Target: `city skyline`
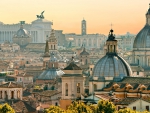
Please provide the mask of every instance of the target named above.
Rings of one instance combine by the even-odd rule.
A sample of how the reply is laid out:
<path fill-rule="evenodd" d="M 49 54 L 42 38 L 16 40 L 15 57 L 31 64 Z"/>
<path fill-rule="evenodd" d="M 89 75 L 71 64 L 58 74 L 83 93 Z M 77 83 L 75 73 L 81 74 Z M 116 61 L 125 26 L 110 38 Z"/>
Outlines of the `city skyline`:
<path fill-rule="evenodd" d="M 136 34 L 144 27 L 146 18 L 145 17 L 146 11 L 148 10 L 149 6 L 149 0 L 144 0 L 144 2 L 140 0 L 125 1 L 125 0 L 122 1 L 112 0 L 107 1 L 103 0 L 95 0 L 94 2 L 89 0 L 81 0 L 83 1 L 77 0 L 75 1 L 63 0 L 63 2 L 60 0 L 55 1 L 47 0 L 44 1 L 40 0 L 32 1 L 28 0 L 24 1 L 15 0 L 11 1 L 12 0 L 9 0 L 5 1 L 0 1 L 1 6 L 1 10 L 0 14 L 2 15 L 0 21 L 4 23 L 5 24 L 10 24 L 17 23 L 22 20 L 26 21 L 26 23 L 30 23 L 35 20 L 36 20 L 36 15 L 39 15 L 44 9 L 45 11 L 44 15 L 46 19 L 54 22 L 53 28 L 57 30 L 63 30 L 64 33 L 75 33 L 80 34 L 81 32 L 81 22 L 83 18 L 87 21 L 87 33 L 91 34 L 92 33 L 99 33 L 107 35 L 111 27 L 110 25 L 112 22 L 113 26 L 114 32 L 116 34 L 124 34 L 128 32 Z"/>

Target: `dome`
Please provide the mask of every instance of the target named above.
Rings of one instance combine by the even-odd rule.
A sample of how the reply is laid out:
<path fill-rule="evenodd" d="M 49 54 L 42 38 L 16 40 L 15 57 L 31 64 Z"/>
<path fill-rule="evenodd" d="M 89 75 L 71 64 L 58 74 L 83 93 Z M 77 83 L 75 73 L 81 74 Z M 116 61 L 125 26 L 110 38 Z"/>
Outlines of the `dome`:
<path fill-rule="evenodd" d="M 34 24 L 35 23 L 53 23 L 51 21 L 44 19 L 38 19 L 31 22 Z"/>
<path fill-rule="evenodd" d="M 145 25 L 143 29 L 138 33 L 135 39 L 133 44 L 133 48 L 150 48 L 150 42 L 149 44 L 150 38 L 150 25 L 146 24 L 148 25 Z"/>
<path fill-rule="evenodd" d="M 104 78 L 111 77 L 112 77 L 114 81 L 118 81 L 122 79 L 122 78 L 126 76 L 130 76 L 132 75 L 132 71 L 128 63 L 121 57 L 117 55 L 106 55 L 98 61 L 94 68 L 93 73 L 93 77 L 96 77 L 98 80 L 103 81 L 106 79 Z"/>
<path fill-rule="evenodd" d="M 18 38 L 19 37 L 23 37 L 21 36 L 25 37 L 28 37 L 29 35 L 27 30 L 23 29 L 23 26 L 21 26 L 19 30 L 18 30 L 16 34 Z"/>
<path fill-rule="evenodd" d="M 146 24 L 142 30 L 138 33 L 134 41 L 133 46 L 134 49 L 143 48 L 143 49 L 148 48 L 150 48 L 150 5 L 149 8 L 146 14 Z"/>
<path fill-rule="evenodd" d="M 57 69 L 48 69 L 46 70 L 39 75 L 38 79 L 48 80 L 52 80 L 58 77 L 60 77 L 65 73 L 61 70 Z"/>

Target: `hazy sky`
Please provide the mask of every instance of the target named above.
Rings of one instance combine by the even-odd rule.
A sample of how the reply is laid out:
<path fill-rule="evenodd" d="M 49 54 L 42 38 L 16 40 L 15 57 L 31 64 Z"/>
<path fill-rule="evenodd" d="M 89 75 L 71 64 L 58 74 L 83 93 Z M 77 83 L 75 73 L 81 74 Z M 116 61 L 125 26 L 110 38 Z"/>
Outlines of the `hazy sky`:
<path fill-rule="evenodd" d="M 129 31 L 131 33 L 138 33 L 141 28 L 145 25 L 145 14 L 149 7 L 149 4 L 150 0 L 0 0 L 0 21 L 6 24 L 18 23 L 20 21 L 25 19 L 26 23 L 30 23 L 34 20 L 36 19 L 36 15 L 41 13 L 44 9 L 45 10 L 44 17 L 45 15 L 45 19 L 52 21 L 53 19 L 53 24 L 54 22 L 53 28 L 57 30 L 63 30 L 64 33 L 71 33 L 69 32 L 81 33 L 81 20 L 84 18 L 87 22 L 87 33 L 97 33 L 108 34 L 110 27 L 111 22 L 114 26 L 113 27 L 115 34 L 124 34 Z"/>

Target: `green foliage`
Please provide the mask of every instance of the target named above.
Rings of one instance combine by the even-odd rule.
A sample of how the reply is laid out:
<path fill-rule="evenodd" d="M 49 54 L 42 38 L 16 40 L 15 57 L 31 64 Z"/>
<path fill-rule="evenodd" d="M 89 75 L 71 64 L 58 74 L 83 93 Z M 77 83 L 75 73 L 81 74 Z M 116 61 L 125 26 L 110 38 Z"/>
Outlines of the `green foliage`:
<path fill-rule="evenodd" d="M 126 109 L 121 109 L 116 113 L 150 113 L 150 112 L 146 111 L 140 112 L 133 110 L 132 110 L 129 108 L 124 108 Z"/>
<path fill-rule="evenodd" d="M 115 107 L 113 103 L 108 101 L 102 100 L 100 100 L 97 105 L 96 109 L 96 113 L 114 113 L 115 111 Z"/>
<path fill-rule="evenodd" d="M 7 104 L 0 105 L 0 113 L 15 113 L 15 111 L 10 107 L 12 106 L 10 106 L 6 103 Z"/>
<path fill-rule="evenodd" d="M 120 109 L 118 112 L 115 108 L 115 105 L 111 102 L 103 100 L 102 100 L 100 101 L 99 101 L 97 105 L 87 105 L 79 101 L 80 102 L 74 102 L 69 106 L 67 110 L 63 110 L 59 107 L 57 106 L 50 106 L 50 108 L 46 109 L 44 113 L 150 113 L 150 112 L 146 111 L 142 112 L 135 111 L 130 109 L 131 108 Z M 12 112 L 6 112 L 7 113 L 14 113 Z M 2 112 L 2 113 L 6 113 L 4 112 Z"/>
<path fill-rule="evenodd" d="M 47 109 L 43 112 L 46 113 L 64 113 L 64 112 L 60 107 L 56 106 L 49 106 L 51 107 Z"/>
<path fill-rule="evenodd" d="M 91 110 L 90 106 L 83 104 L 85 103 L 79 102 L 73 102 L 68 108 L 66 112 L 68 113 L 72 113 L 70 112 L 75 113 L 94 113 L 92 109 Z"/>

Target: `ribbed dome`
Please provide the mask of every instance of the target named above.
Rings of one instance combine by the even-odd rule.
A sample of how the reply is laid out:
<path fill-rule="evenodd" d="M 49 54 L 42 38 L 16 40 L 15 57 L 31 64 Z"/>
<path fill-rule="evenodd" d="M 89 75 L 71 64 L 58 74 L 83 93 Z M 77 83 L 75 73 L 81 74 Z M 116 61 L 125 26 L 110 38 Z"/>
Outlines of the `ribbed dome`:
<path fill-rule="evenodd" d="M 46 70 L 39 75 L 38 79 L 47 80 L 51 80 L 57 78 L 55 77 L 60 77 L 65 73 L 61 70 L 57 69 L 48 69 Z"/>
<path fill-rule="evenodd" d="M 148 24 L 146 25 L 145 26 L 137 35 L 134 41 L 133 48 L 150 48 L 150 27 Z"/>
<path fill-rule="evenodd" d="M 150 48 L 150 5 L 149 3 L 149 8 L 146 14 L 146 24 L 142 30 L 138 33 L 134 41 L 133 46 L 134 49 L 143 48 L 143 49 L 148 48 Z"/>
<path fill-rule="evenodd" d="M 24 27 L 22 25 L 18 31 L 17 30 L 16 36 L 19 37 L 28 37 L 29 35 L 27 30 L 22 28 Z"/>
<path fill-rule="evenodd" d="M 122 79 L 122 78 L 126 76 L 130 76 L 132 75 L 132 71 L 129 65 L 124 59 L 117 55 L 106 55 L 98 61 L 94 68 L 93 73 L 93 77 L 96 77 L 98 80 L 103 81 L 105 80 L 105 77 L 113 77 L 114 81 L 118 81 Z"/>

